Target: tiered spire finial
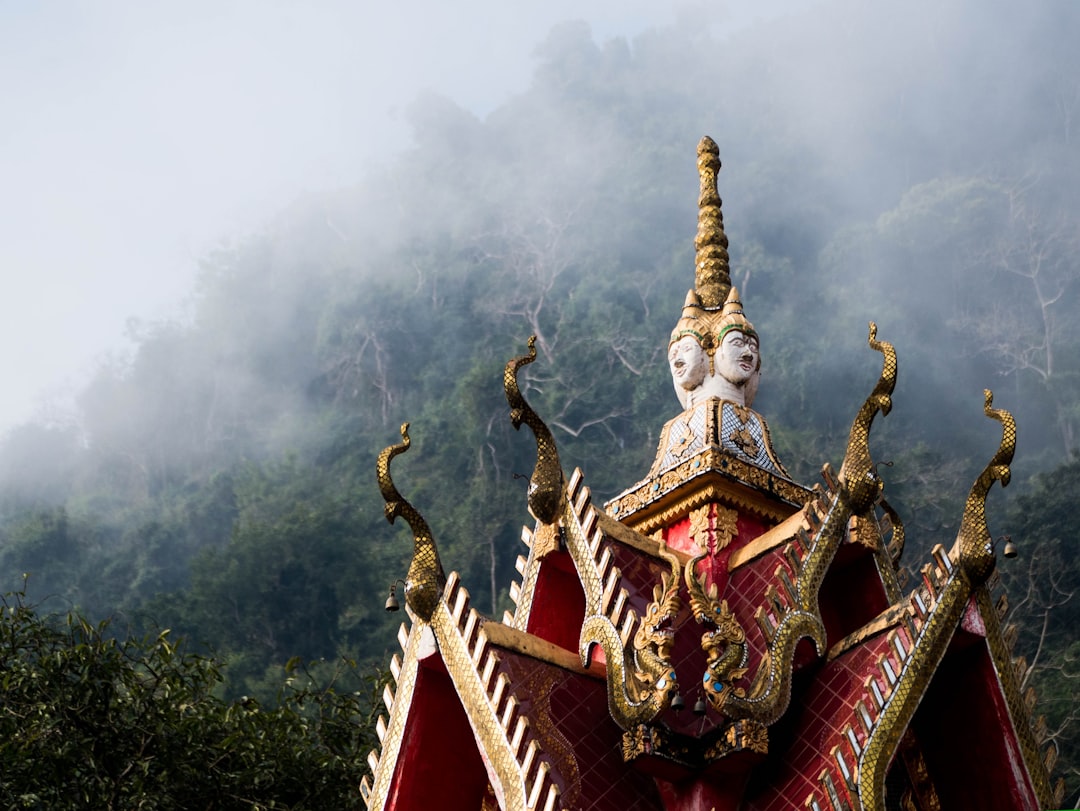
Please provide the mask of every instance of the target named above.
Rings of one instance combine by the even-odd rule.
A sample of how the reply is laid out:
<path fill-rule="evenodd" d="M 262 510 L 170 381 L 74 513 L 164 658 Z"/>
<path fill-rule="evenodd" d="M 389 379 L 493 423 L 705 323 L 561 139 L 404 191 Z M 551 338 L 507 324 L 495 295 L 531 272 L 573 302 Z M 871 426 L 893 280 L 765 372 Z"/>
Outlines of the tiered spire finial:
<path fill-rule="evenodd" d="M 724 231 L 720 197 L 717 186 L 717 175 L 721 165 L 718 146 L 712 138 L 705 136 L 699 143 L 697 151 L 697 163 L 700 181 L 698 228 L 695 240 L 696 257 L 695 262 L 695 287 L 702 306 L 706 308 L 718 308 L 722 306 L 731 286 L 728 246 L 728 240 Z"/>

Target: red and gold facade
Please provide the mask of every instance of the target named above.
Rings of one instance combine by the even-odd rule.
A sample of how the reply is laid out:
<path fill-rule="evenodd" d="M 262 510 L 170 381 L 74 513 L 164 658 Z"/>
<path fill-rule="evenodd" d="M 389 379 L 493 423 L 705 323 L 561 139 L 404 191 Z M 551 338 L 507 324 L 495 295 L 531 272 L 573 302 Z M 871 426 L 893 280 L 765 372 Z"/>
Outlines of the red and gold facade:
<path fill-rule="evenodd" d="M 408 447 L 408 438 L 379 457 L 379 478 L 390 518 L 405 516 L 413 530 L 416 552 L 405 583 L 410 623 L 403 626 L 378 731 L 381 742 L 361 789 L 369 809 L 593 809 L 693 811 L 1033 809 L 1055 807 L 1062 800 L 1049 781 L 1055 750 L 1042 750 L 1029 718 L 1034 698 L 1021 694 L 1000 623 L 1006 600 L 995 594 L 995 554 L 983 506 L 993 482 L 1007 483 L 1015 439 L 1013 418 L 986 397 L 985 414 L 1002 426 L 999 447 L 971 488 L 958 538 L 935 549 L 913 583 L 903 584 L 898 573 L 904 542 L 903 522 L 887 502 L 868 444 L 874 419 L 889 412 L 897 371 L 895 352 L 870 326 L 868 358 L 879 358 L 880 378 L 854 416 L 845 456 L 836 473 L 826 464 L 821 482 L 809 489 L 791 480 L 773 451 L 765 419 L 742 403 L 712 397 L 694 403 L 664 427 L 655 463 L 646 478 L 603 506 L 595 503 L 579 469 L 565 477 L 551 434 L 517 389 L 517 373 L 536 353 L 509 362 L 504 380 L 513 424 L 528 424 L 537 440 L 538 459 L 528 495 L 535 526 L 522 532 L 528 553 L 517 560 L 521 579 L 510 587 L 516 609 L 498 621 L 475 612 L 455 572 L 445 577 L 428 526 L 393 486 L 389 462 Z M 698 239 L 698 307 L 707 319 L 732 298 L 714 171 L 705 166 Z"/>

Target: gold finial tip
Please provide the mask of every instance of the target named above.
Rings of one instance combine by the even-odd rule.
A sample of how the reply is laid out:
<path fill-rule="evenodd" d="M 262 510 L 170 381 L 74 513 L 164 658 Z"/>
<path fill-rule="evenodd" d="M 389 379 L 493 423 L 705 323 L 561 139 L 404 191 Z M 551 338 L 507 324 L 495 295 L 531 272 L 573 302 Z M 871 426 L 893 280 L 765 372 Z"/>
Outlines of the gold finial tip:
<path fill-rule="evenodd" d="M 728 241 L 724 231 L 720 197 L 717 188 L 717 173 L 721 166 L 718 147 L 710 137 L 706 136 L 699 142 L 697 162 L 700 182 L 698 229 L 695 238 L 695 287 L 703 307 L 713 309 L 720 307 L 730 286 L 729 256 L 727 251 Z"/>

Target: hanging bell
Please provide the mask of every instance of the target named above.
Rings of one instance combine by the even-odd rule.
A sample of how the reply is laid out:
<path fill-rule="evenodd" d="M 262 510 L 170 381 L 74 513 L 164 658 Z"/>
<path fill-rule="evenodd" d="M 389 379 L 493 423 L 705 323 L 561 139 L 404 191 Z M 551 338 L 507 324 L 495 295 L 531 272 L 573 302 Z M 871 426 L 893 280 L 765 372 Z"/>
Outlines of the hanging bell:
<path fill-rule="evenodd" d="M 396 612 L 401 608 L 395 593 L 397 583 L 395 583 L 390 586 L 389 594 L 385 603 L 384 607 L 387 612 Z"/>
<path fill-rule="evenodd" d="M 671 708 L 677 712 L 682 711 L 685 707 L 685 703 L 680 694 L 676 694 L 671 702 Z"/>
<path fill-rule="evenodd" d="M 700 716 L 704 716 L 707 711 L 707 707 L 706 703 L 703 698 L 699 698 L 695 704 L 693 710 L 694 714 Z"/>
<path fill-rule="evenodd" d="M 1015 558 L 1018 554 L 1018 547 L 1013 543 L 1011 536 L 1005 535 L 1004 539 L 1006 542 L 1003 549 L 1003 555 L 1007 558 Z"/>

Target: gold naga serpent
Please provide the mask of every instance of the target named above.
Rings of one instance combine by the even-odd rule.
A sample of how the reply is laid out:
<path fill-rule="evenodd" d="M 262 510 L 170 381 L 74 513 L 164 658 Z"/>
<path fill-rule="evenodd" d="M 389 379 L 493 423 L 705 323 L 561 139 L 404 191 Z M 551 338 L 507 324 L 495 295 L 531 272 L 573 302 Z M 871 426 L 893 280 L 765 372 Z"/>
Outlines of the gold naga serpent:
<path fill-rule="evenodd" d="M 409 449 L 411 442 L 408 432 L 409 422 L 404 422 L 401 427 L 402 442 L 385 448 L 379 455 L 377 463 L 377 475 L 380 491 L 385 501 L 384 512 L 386 519 L 392 524 L 398 516 L 404 516 L 414 533 L 414 551 L 405 581 L 405 593 L 407 605 L 423 621 L 430 622 L 447 581 L 430 528 L 422 516 L 398 491 L 391 478 L 390 469 L 390 460 Z"/>
<path fill-rule="evenodd" d="M 673 624 L 682 605 L 678 595 L 680 564 L 679 558 L 664 547 L 659 552 L 671 570 L 661 576 L 661 583 L 654 587 L 653 600 L 647 607 L 633 638 L 625 645 L 611 618 L 601 613 L 585 617 L 581 633 L 581 644 L 587 658 L 594 645 L 601 645 L 607 662 L 609 712 L 624 731 L 649 723 L 669 707 L 679 688 L 670 659 L 673 643 Z M 550 430 L 525 400 L 516 381 L 519 368 L 536 360 L 535 335 L 528 340 L 528 354 L 514 358 L 505 367 L 504 386 L 512 423 L 517 430 L 524 423 L 533 431 L 537 445 L 537 462 L 530 481 L 528 503 L 530 512 L 542 524 L 555 527 L 566 509 L 565 486 L 556 446 Z"/>
<path fill-rule="evenodd" d="M 536 335 L 528 338 L 528 354 L 514 358 L 507 363 L 504 372 L 504 388 L 507 401 L 510 407 L 510 417 L 515 430 L 526 424 L 532 430 L 537 444 L 537 461 L 529 483 L 528 506 L 531 514 L 543 524 L 553 524 L 558 520 L 564 497 L 564 480 L 554 439 L 549 429 L 527 402 L 521 392 L 517 380 L 517 373 L 520 368 L 535 361 L 537 355 L 535 347 Z"/>
<path fill-rule="evenodd" d="M 804 638 L 812 639 L 819 655 L 823 655 L 827 641 L 818 601 L 821 584 L 844 536 L 852 515 L 863 515 L 872 507 L 884 487 L 869 451 L 869 435 L 873 420 L 879 411 L 885 416 L 891 409 L 891 395 L 896 385 L 897 365 L 895 350 L 890 343 L 877 340 L 877 326 L 870 322 L 868 345 L 883 356 L 882 372 L 877 383 L 853 421 L 836 491 L 826 506 L 823 520 L 804 559 L 795 584 L 794 604 L 780 619 L 748 693 L 738 689 L 706 690 L 711 702 L 716 709 L 731 718 L 751 718 L 767 725 L 773 723 L 784 713 L 790 701 L 792 673 L 791 663 L 797 643 Z M 734 657 L 739 651 L 739 641 L 732 639 L 721 656 L 719 644 L 722 640 L 715 638 L 716 645 L 705 650 L 710 657 L 710 670 L 720 665 L 722 680 L 733 681 Z"/>

